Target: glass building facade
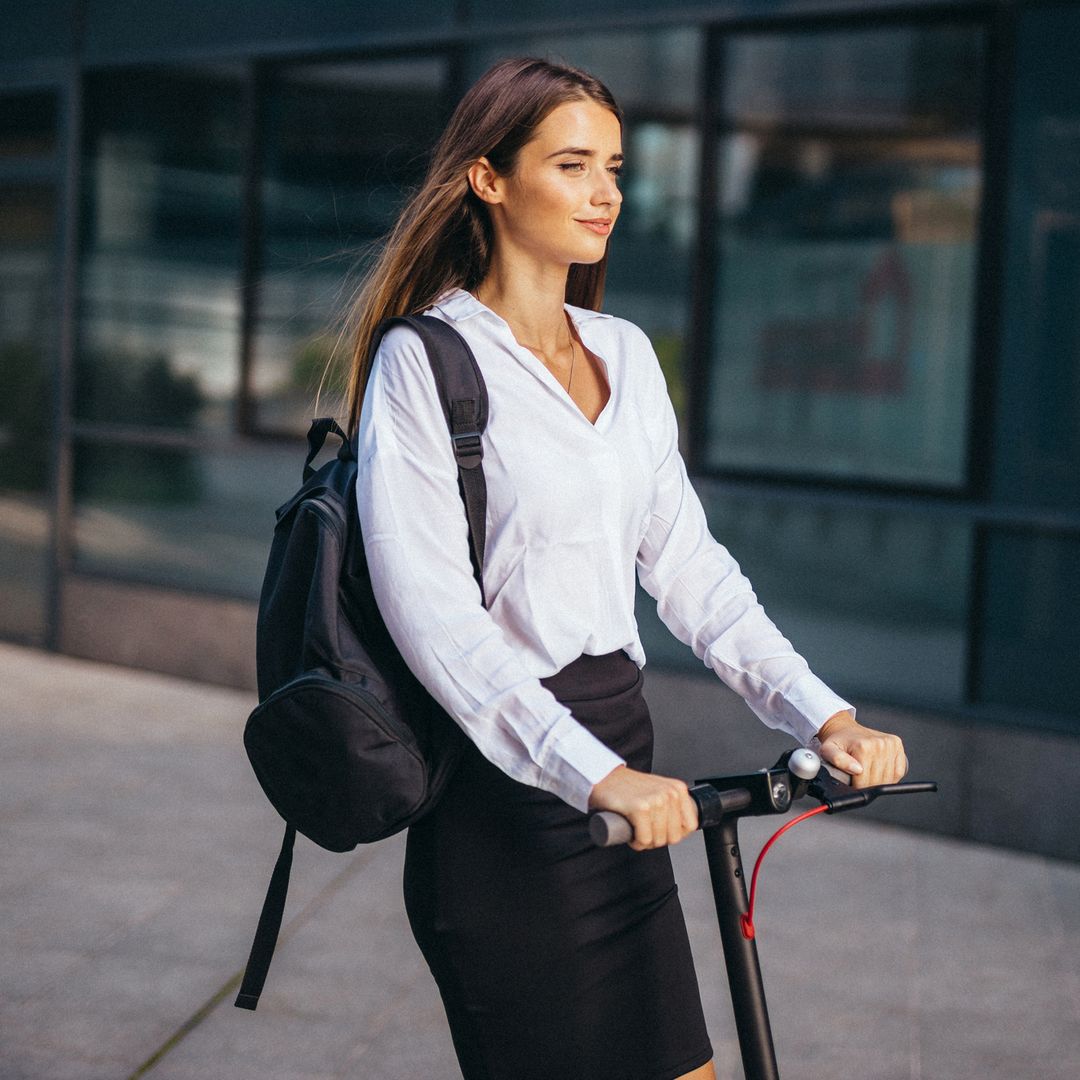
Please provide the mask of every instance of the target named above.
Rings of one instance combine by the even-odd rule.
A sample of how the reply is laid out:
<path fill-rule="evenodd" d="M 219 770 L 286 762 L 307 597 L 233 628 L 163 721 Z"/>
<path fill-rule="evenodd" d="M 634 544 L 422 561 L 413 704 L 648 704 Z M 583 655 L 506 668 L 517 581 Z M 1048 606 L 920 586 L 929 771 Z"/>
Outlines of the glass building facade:
<path fill-rule="evenodd" d="M 822 676 L 847 696 L 1080 736 L 1080 89 L 1071 61 L 1080 40 L 1080 6 L 1069 3 L 829 3 L 610 4 L 587 14 L 570 2 L 366 4 L 281 0 L 251 8 L 198 2 L 183 5 L 47 3 L 6 12 L 0 76 L 0 637 L 249 686 L 247 655 L 275 508 L 296 486 L 308 418 L 337 407 L 345 345 L 336 331 L 352 287 L 414 184 L 455 101 L 488 65 L 506 54 L 542 54 L 590 69 L 612 88 L 626 112 L 624 207 L 612 244 L 605 309 L 639 323 L 657 347 L 681 421 L 684 452 L 716 535 L 735 553 L 769 612 Z M 701 669 L 641 596 L 640 621 L 651 663 L 679 671 Z"/>

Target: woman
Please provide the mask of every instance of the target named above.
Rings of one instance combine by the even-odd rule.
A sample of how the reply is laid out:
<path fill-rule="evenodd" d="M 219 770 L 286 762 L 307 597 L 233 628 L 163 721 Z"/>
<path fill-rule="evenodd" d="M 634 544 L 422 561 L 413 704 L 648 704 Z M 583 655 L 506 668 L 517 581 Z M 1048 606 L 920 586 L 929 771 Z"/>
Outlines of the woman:
<path fill-rule="evenodd" d="M 410 668 L 471 738 L 462 763 L 437 809 L 408 832 L 404 894 L 412 929 L 440 988 L 463 1075 L 469 1080 L 695 1080 L 715 1076 L 692 961 L 666 846 L 681 841 L 698 823 L 684 781 L 650 774 L 652 733 L 641 689 L 644 656 L 633 615 L 634 566 L 667 625 L 766 721 L 805 742 L 818 735 L 822 756 L 865 784 L 896 780 L 907 770 L 900 740 L 859 726 L 851 707 L 818 680 L 766 616 L 727 550 L 712 538 L 678 452 L 675 419 L 653 348 L 635 324 L 599 312 L 609 237 L 619 215 L 622 121 L 608 89 L 584 72 L 532 58 L 514 58 L 492 67 L 461 101 L 435 149 L 427 178 L 404 210 L 359 298 L 349 418 L 359 440 L 358 505 L 375 595 L 390 632 Z M 367 365 L 372 329 L 385 315 L 422 311 L 447 321 L 469 341 L 489 389 L 490 417 L 483 441 L 488 497 L 484 608 L 472 571 L 453 455 L 435 386 L 419 338 L 406 326 L 391 329 Z M 587 838 L 587 809 L 617 810 L 634 824 L 631 848 L 597 850 Z"/>

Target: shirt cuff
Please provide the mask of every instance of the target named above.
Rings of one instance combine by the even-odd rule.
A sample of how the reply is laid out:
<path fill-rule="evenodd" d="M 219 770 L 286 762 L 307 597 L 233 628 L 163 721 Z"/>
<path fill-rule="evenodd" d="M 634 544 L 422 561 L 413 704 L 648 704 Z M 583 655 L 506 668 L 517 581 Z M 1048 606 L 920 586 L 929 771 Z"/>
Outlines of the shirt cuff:
<path fill-rule="evenodd" d="M 627 764 L 625 760 L 609 748 L 569 714 L 558 722 L 546 736 L 542 758 L 540 762 L 541 772 L 538 786 L 556 795 L 578 810 L 587 813 L 589 798 L 593 787 L 616 767 Z"/>
<path fill-rule="evenodd" d="M 856 708 L 838 695 L 812 673 L 807 673 L 799 682 L 796 693 L 787 697 L 791 710 L 789 718 L 792 733 L 800 740 L 802 745 L 808 745 L 828 719 L 838 712 L 846 710 L 855 715 Z"/>

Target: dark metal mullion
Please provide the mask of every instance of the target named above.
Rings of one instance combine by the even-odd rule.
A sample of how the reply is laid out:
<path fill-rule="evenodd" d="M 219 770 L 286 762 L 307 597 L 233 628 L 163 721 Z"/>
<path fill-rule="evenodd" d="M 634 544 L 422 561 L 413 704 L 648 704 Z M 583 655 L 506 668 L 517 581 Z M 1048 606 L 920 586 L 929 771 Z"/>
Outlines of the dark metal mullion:
<path fill-rule="evenodd" d="M 992 493 L 996 398 L 1001 345 L 1001 303 L 1005 279 L 1004 267 L 1006 230 L 1011 99 L 1015 89 L 1016 13 L 1009 7 L 1000 5 L 987 22 L 981 126 L 984 135 L 983 200 L 981 210 L 976 317 L 972 345 L 969 383 L 972 406 L 969 421 L 966 469 L 970 496 L 989 503 Z M 964 702 L 977 702 L 979 694 L 988 580 L 989 541 L 992 525 L 976 519 L 972 526 L 972 547 L 968 591 L 964 685 Z"/>
<path fill-rule="evenodd" d="M 6 186 L 15 185 L 47 184 L 56 185 L 59 178 L 63 177 L 65 163 L 61 155 L 54 154 L 0 160 L 0 183 Z"/>
<path fill-rule="evenodd" d="M 152 570 L 144 567 L 123 565 L 119 567 L 86 566 L 78 571 L 79 583 L 93 582 L 124 587 L 133 587 L 200 601 L 223 601 L 250 604 L 257 602 L 259 596 L 241 590 L 164 580 Z"/>
<path fill-rule="evenodd" d="M 239 355 L 239 372 L 235 410 L 235 429 L 242 435 L 250 434 L 257 425 L 257 405 L 253 398 L 255 343 L 259 312 L 263 225 L 262 205 L 263 127 L 263 99 L 266 80 L 261 66 L 252 61 L 248 66 L 243 92 L 242 115 L 244 146 L 242 170 L 240 293 L 241 303 Z"/>
<path fill-rule="evenodd" d="M 702 28 L 705 37 L 699 85 L 698 120 L 699 151 L 698 206 L 695 256 L 692 271 L 690 323 L 684 367 L 687 390 L 685 450 L 690 471 L 703 468 L 707 443 L 709 373 L 713 360 L 716 278 L 719 261 L 717 257 L 718 151 L 716 141 L 722 86 L 722 62 L 724 41 L 719 30 L 707 25 Z"/>
<path fill-rule="evenodd" d="M 798 483 L 825 493 L 834 492 L 859 491 L 871 496 L 890 495 L 902 498 L 917 496 L 962 500 L 968 495 L 966 486 L 924 483 L 918 484 L 905 481 L 892 481 L 884 479 L 867 479 L 862 474 L 844 475 L 833 475 L 805 470 L 787 470 L 726 466 L 697 469 L 697 474 L 719 481 L 762 486 Z"/>
<path fill-rule="evenodd" d="M 924 132 L 913 135 L 909 129 L 900 129 L 843 127 L 818 121 L 805 123 L 788 120 L 782 120 L 774 123 L 767 120 L 724 120 L 721 132 L 735 132 L 786 139 L 817 138 L 831 140 L 835 142 L 862 143 L 872 142 L 887 143 L 909 143 L 913 141 L 927 142 L 953 140 L 959 135 L 966 134 L 963 128 L 944 129 Z"/>
<path fill-rule="evenodd" d="M 77 333 L 81 165 L 84 90 L 82 66 L 83 3 L 75 3 L 72 10 L 73 47 L 66 64 L 66 75 L 60 92 L 60 137 L 62 166 L 56 250 L 59 273 L 57 336 L 54 353 L 52 428 L 52 453 L 50 487 L 52 503 L 46 605 L 46 647 L 58 651 L 62 643 L 64 578 L 72 566 L 74 546 L 74 473 L 72 424 Z"/>
<path fill-rule="evenodd" d="M 150 448 L 197 452 L 229 452 L 244 444 L 233 433 L 162 427 L 157 428 L 104 422 L 75 421 L 69 428 L 69 434 L 75 442 L 99 445 Z"/>
<path fill-rule="evenodd" d="M 701 493 L 713 496 L 776 502 L 789 506 L 822 507 L 845 511 L 861 511 L 909 516 L 920 516 L 972 526 L 984 524 L 994 529 L 1006 529 L 1065 537 L 1080 537 L 1080 514 L 1054 509 L 1028 509 L 926 495 L 869 494 L 859 490 L 847 491 L 812 488 L 796 483 L 747 484 L 722 480 L 698 473 L 695 477 L 695 486 Z"/>
<path fill-rule="evenodd" d="M 471 16 L 471 0 L 455 0 L 455 17 L 450 26 L 427 31 L 421 24 L 406 30 L 381 31 L 367 35 L 330 34 L 321 40 L 244 42 L 213 48 L 186 47 L 124 55 L 124 59 L 96 60 L 87 66 L 94 72 L 165 65 L 199 64 L 207 61 L 240 62 L 256 59 L 273 65 L 409 55 L 459 46 L 471 47 L 530 37 L 552 37 L 620 33 L 647 33 L 695 26 L 705 29 L 710 26 L 732 33 L 841 29 L 909 24 L 930 25 L 983 15 L 994 0 L 961 0 L 957 3 L 915 7 L 900 0 L 891 7 L 868 6 L 830 11 L 789 11 L 749 15 L 737 10 L 730 13 L 711 11 L 699 4 L 655 5 L 651 11 L 621 13 L 601 20 L 591 11 L 582 18 L 555 18 L 533 23 L 504 23 L 494 26 L 461 20 L 462 15 Z M 1027 0 L 1028 6 L 1058 3 L 1062 0 Z"/>
<path fill-rule="evenodd" d="M 241 437 L 229 430 L 141 426 L 117 423 L 77 421 L 71 426 L 71 435 L 76 443 L 130 447 L 152 448 L 203 453 L 235 454 L 255 446 L 293 446 L 304 441 L 304 435 L 295 430 L 281 427 L 263 427 Z"/>
<path fill-rule="evenodd" d="M 950 4 L 939 3 L 932 6 L 914 6 L 910 3 L 899 2 L 890 7 L 868 5 L 840 7 L 836 10 L 802 11 L 796 10 L 762 14 L 735 13 L 727 16 L 717 13 L 689 14 L 685 21 L 696 21 L 708 18 L 713 28 L 721 33 L 744 36 L 779 33 L 786 34 L 801 32 L 824 33 L 837 31 L 954 24 L 960 21 L 982 18 L 995 0 L 961 0 Z M 1044 0 L 1048 3 L 1060 3 L 1060 0 Z"/>

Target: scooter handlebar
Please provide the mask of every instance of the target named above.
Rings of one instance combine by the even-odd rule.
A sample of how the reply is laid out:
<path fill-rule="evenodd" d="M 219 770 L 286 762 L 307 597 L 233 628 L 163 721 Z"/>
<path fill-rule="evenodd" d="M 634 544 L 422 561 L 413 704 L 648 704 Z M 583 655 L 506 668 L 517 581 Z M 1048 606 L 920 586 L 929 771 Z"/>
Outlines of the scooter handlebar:
<path fill-rule="evenodd" d="M 793 795 L 797 798 L 806 794 L 824 804 L 830 814 L 866 806 L 882 795 L 907 794 L 937 791 L 936 782 L 909 781 L 857 789 L 850 786 L 851 778 L 824 762 L 812 750 L 802 749 L 782 757 L 773 769 L 740 776 L 716 778 L 693 785 L 688 791 L 698 807 L 699 828 L 707 828 L 717 824 L 727 816 L 744 810 L 752 814 L 784 813 L 790 807 Z M 598 811 L 589 820 L 590 836 L 596 845 L 606 847 L 630 843 L 635 832 L 629 819 L 613 811 Z"/>
<path fill-rule="evenodd" d="M 599 811 L 591 816 L 589 823 L 590 836 L 596 845 L 602 847 L 609 847 L 629 843 L 633 838 L 633 828 L 629 819 L 613 811 Z"/>
<path fill-rule="evenodd" d="M 719 791 L 709 783 L 702 783 L 689 787 L 689 793 L 698 807 L 699 828 L 716 824 L 724 815 L 748 806 L 751 800 L 750 792 L 740 788 L 723 791 Z M 591 816 L 589 824 L 590 835 L 596 846 L 607 847 L 628 843 L 633 839 L 634 831 L 629 819 L 613 811 L 598 811 Z"/>

